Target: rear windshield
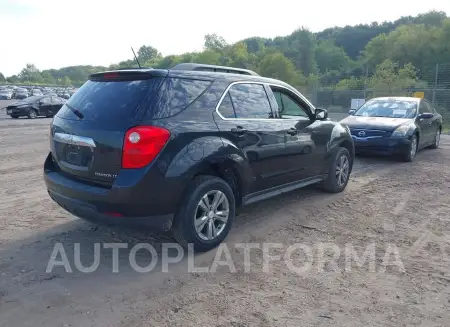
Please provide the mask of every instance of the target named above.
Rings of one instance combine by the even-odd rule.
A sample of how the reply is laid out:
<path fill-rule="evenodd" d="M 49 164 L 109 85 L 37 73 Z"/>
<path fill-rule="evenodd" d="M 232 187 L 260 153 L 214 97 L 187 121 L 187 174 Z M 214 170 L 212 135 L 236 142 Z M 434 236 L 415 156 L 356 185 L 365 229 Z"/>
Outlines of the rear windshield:
<path fill-rule="evenodd" d="M 121 81 L 88 81 L 66 102 L 68 106 L 63 106 L 56 116 L 67 119 L 79 119 L 72 111 L 75 110 L 82 114 L 83 120 L 98 121 L 110 121 L 127 120 L 131 117 L 134 117 L 140 104 L 144 98 L 148 98 L 151 93 L 155 93 L 158 89 L 163 79 L 159 77 L 143 80 Z"/>
<path fill-rule="evenodd" d="M 78 119 L 80 112 L 83 120 L 100 121 L 110 121 L 127 120 L 131 118 L 137 118 L 138 114 L 145 113 L 145 119 L 157 119 L 166 118 L 174 115 L 185 109 L 191 103 L 210 85 L 211 81 L 171 78 L 155 77 L 150 79 L 126 81 L 88 81 L 81 87 L 77 91 L 66 103 L 56 116 L 67 119 Z M 74 111 L 78 111 L 78 115 L 74 114 Z"/>

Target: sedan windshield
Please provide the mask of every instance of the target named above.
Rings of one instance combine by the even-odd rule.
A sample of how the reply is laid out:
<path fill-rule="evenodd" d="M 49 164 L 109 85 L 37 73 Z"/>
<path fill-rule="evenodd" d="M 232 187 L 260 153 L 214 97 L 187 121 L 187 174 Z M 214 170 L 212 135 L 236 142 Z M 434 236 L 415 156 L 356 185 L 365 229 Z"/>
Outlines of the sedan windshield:
<path fill-rule="evenodd" d="M 405 118 L 414 118 L 416 114 L 418 102 L 409 100 L 383 99 L 375 99 L 367 102 L 357 110 L 354 114 L 354 116 L 373 117 Z"/>

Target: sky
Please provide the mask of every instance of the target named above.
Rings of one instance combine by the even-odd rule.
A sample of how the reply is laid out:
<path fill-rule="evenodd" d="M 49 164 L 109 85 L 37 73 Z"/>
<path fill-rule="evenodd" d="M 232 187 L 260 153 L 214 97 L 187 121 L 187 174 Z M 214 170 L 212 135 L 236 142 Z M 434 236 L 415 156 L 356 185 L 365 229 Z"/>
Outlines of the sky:
<path fill-rule="evenodd" d="M 137 50 L 142 44 L 154 46 L 164 55 L 174 54 L 202 50 L 205 34 L 215 33 L 225 38 L 227 42 L 232 43 L 251 36 L 273 37 L 287 35 L 302 26 L 316 32 L 329 27 L 395 20 L 402 16 L 415 15 L 432 10 L 444 11 L 450 16 L 450 0 L 431 0 L 414 2 L 410 0 L 380 0 L 368 2 L 353 0 L 322 0 L 310 1 L 288 0 L 229 0 L 225 1 L 177 0 L 128 0 L 124 1 L 104 0 L 0 0 L 0 71 L 6 76 L 17 74 L 28 63 L 34 64 L 40 69 L 58 68 L 74 65 L 107 65 L 132 58 L 131 45 Z"/>

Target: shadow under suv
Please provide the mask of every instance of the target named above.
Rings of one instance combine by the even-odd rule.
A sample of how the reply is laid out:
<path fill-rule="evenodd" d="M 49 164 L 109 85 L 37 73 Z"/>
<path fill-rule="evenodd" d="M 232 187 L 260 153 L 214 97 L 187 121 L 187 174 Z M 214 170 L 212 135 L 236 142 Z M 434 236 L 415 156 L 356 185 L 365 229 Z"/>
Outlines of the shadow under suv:
<path fill-rule="evenodd" d="M 190 64 L 181 64 L 169 70 L 155 69 L 134 69 L 96 73 L 67 101 L 54 118 L 51 126 L 50 151 L 44 165 L 44 178 L 50 197 L 69 212 L 79 217 L 96 222 L 125 224 L 166 231 L 171 230 L 176 240 L 185 247 L 191 242 L 197 250 L 204 251 L 215 247 L 227 236 L 236 213 L 236 208 L 311 184 L 319 183 L 327 192 L 340 192 L 346 187 L 352 168 L 354 156 L 354 146 L 348 128 L 328 119 L 326 110 L 316 108 L 294 88 L 278 80 L 261 77 L 251 71 L 227 67 Z"/>

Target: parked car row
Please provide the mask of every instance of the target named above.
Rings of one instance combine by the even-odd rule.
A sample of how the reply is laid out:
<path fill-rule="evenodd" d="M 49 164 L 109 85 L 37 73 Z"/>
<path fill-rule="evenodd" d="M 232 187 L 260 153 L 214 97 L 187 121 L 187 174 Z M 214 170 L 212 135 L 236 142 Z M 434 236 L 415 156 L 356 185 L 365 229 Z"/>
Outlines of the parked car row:
<path fill-rule="evenodd" d="M 69 99 L 77 90 L 73 88 L 53 87 L 46 87 L 24 86 L 10 86 L 12 85 L 4 86 L 0 86 L 0 100 L 24 99 L 30 96 L 43 96 L 41 95 L 57 96 L 65 99 Z"/>
<path fill-rule="evenodd" d="M 178 242 L 186 247 L 191 243 L 196 250 L 204 251 L 215 247 L 225 239 L 233 223 L 237 208 L 312 184 L 317 184 L 325 191 L 335 193 L 343 191 L 350 179 L 356 150 L 379 150 L 383 153 L 399 153 L 406 161 L 411 161 L 418 149 L 428 145 L 438 147 L 442 120 L 426 101 L 412 98 L 382 98 L 369 101 L 341 123 L 330 121 L 326 110 L 314 107 L 298 90 L 281 81 L 262 77 L 251 71 L 236 68 L 193 64 L 180 64 L 169 70 L 149 69 L 120 70 L 94 74 L 62 107 L 53 118 L 50 131 L 50 150 L 44 164 L 44 179 L 50 197 L 64 209 L 78 217 L 99 223 L 133 225 L 143 228 L 170 231 Z"/>

